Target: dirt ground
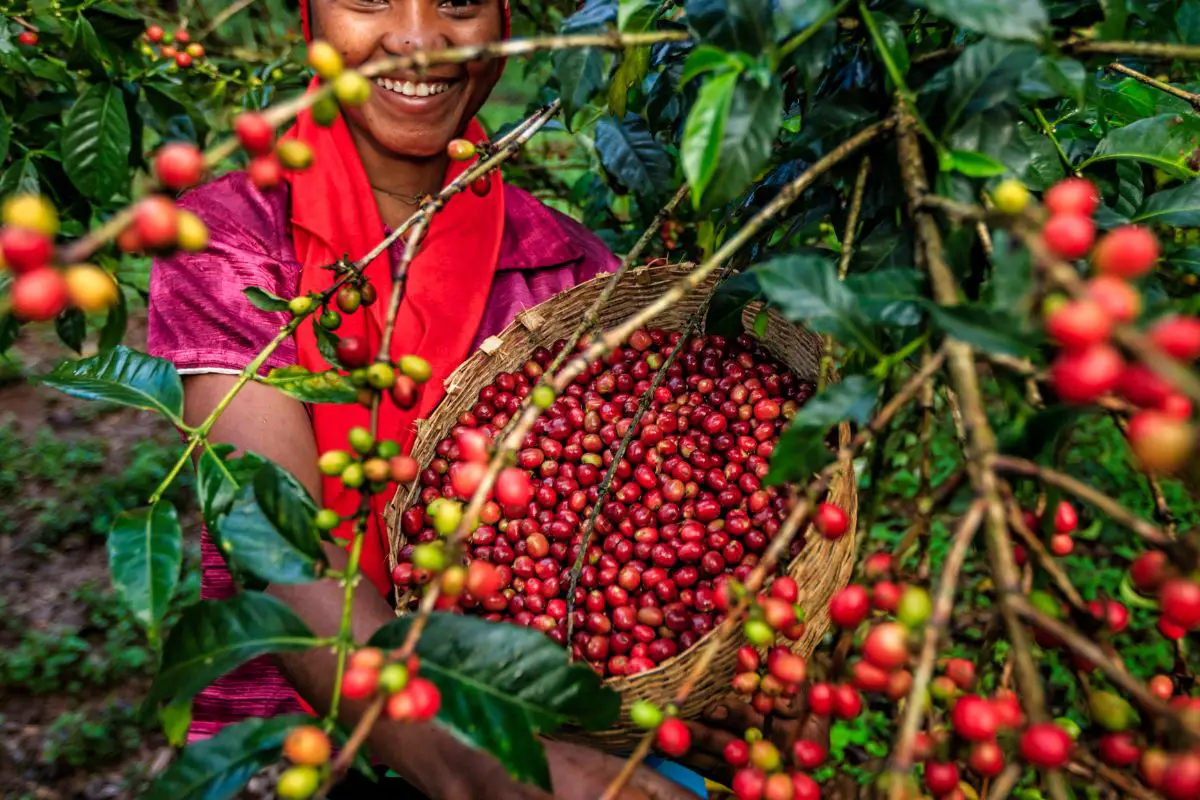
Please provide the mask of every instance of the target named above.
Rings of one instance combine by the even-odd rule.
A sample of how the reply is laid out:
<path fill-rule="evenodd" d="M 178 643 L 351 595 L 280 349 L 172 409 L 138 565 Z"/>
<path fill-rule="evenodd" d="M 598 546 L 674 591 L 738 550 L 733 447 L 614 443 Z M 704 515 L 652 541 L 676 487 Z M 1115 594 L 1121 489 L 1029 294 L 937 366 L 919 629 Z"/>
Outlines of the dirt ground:
<path fill-rule="evenodd" d="M 171 752 L 154 723 L 143 726 L 137 745 L 114 758 L 104 758 L 77 768 L 68 763 L 45 763 L 46 740 L 54 721 L 70 711 L 104 724 L 103 708 L 118 708 L 126 716 L 136 707 L 149 684 L 148 671 L 129 679 L 80 691 L 33 693 L 4 683 L 0 675 L 0 790 L 5 798 L 114 798 L 131 796 L 142 775 L 166 766 Z M 39 540 L 39 521 L 22 514 L 21 504 L 12 496 L 0 504 L 0 518 L 9 515 L 0 538 L 0 599 L 4 624 L 0 625 L 0 649 L 10 653 L 32 632 L 74 632 L 98 652 L 103 649 L 111 631 L 89 627 L 88 615 L 72 594 L 81 587 L 90 586 L 101 592 L 101 604 L 118 602 L 111 596 L 104 539 L 87 529 L 68 533 L 49 547 Z M 0 424 L 11 425 L 20 440 L 32 446 L 39 432 L 48 431 L 64 442 L 103 442 L 103 464 L 90 475 L 97 480 L 120 473 L 148 442 L 169 448 L 177 440 L 173 431 L 153 414 L 123 409 L 97 415 L 92 403 L 74 399 L 15 376 L 0 385 Z M 69 352 L 46 330 L 28 334 L 14 347 L 24 375 L 44 374 Z M 72 489 L 64 491 L 37 480 L 20 487 L 20 493 L 58 493 L 39 499 L 68 508 L 72 502 Z M 144 321 L 132 319 L 127 341 L 132 347 L 144 346 Z M 88 733 L 95 737 L 117 735 L 102 728 Z M 186 523 L 194 526 L 195 512 L 189 510 Z"/>

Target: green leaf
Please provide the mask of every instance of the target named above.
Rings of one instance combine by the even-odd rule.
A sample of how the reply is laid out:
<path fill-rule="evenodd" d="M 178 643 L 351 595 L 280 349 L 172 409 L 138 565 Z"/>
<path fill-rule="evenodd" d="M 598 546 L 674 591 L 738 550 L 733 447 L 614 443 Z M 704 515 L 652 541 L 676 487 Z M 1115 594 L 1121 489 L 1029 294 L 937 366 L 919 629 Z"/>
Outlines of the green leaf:
<path fill-rule="evenodd" d="M 1004 164 L 984 154 L 970 151 L 954 150 L 949 153 L 951 166 L 953 170 L 972 178 L 983 178 L 997 176 L 1005 173 L 1008 169 Z"/>
<path fill-rule="evenodd" d="M 1150 196 L 1131 221 L 1147 224 L 1157 224 L 1188 228 L 1200 227 L 1200 181 L 1193 180 L 1173 188 L 1158 192 Z"/>
<path fill-rule="evenodd" d="M 757 277 L 752 271 L 735 274 L 720 284 L 709 304 L 704 330 L 711 334 L 729 337 L 737 336 L 743 332 L 742 313 L 746 305 L 762 296 Z"/>
<path fill-rule="evenodd" d="M 592 730 L 603 730 L 615 721 L 619 708 L 619 695 L 601 684 L 599 677 L 586 665 L 569 663 L 566 651 L 537 630 L 511 625 L 490 623 L 475 617 L 439 612 L 432 614 L 415 650 L 421 661 L 421 674 L 438 685 L 443 703 L 436 719 L 459 739 L 494 755 L 514 778 L 549 789 L 549 775 L 543 751 L 536 734 L 552 732 L 568 722 Z M 404 616 L 386 625 L 371 638 L 370 645 L 385 648 L 399 647 L 413 620 Z"/>
<path fill-rule="evenodd" d="M 73 68 L 90 70 L 101 75 L 105 73 L 103 48 L 95 30 L 86 17 L 79 15 L 72 29 L 73 37 L 70 51 L 66 59 L 67 65 Z"/>
<path fill-rule="evenodd" d="M 1176 178 L 1189 179 L 1197 175 L 1185 163 L 1200 143 L 1200 117 L 1165 114 L 1137 121 L 1112 131 L 1100 141 L 1091 157 L 1080 165 L 1081 170 L 1105 160 L 1128 159 L 1150 164 Z"/>
<path fill-rule="evenodd" d="M 878 13 L 872 15 L 877 25 L 880 39 L 888 54 L 888 58 L 901 76 L 907 75 L 909 68 L 909 58 L 908 45 L 905 33 L 895 19 L 885 14 Z"/>
<path fill-rule="evenodd" d="M 1009 311 L 973 305 L 943 306 L 927 301 L 926 306 L 935 325 L 948 335 L 987 353 L 1008 355 L 1021 357 L 1030 355 L 1035 348 L 1027 335 L 1021 333 L 1019 320 Z"/>
<path fill-rule="evenodd" d="M 129 156 L 132 143 L 130 127 L 124 100 L 118 86 L 95 85 L 88 88 L 70 108 L 63 120 L 61 145 L 62 165 L 68 177 L 78 190 L 91 200 L 106 201 L 127 190 L 129 175 Z"/>
<path fill-rule="evenodd" d="M 995 309 L 1021 313 L 1025 312 L 1030 301 L 1029 292 L 1033 284 L 1033 273 L 1032 260 L 1028 250 L 1014 241 L 1010 233 L 1004 230 L 995 230 L 993 234 L 993 250 L 992 261 L 994 265 L 990 273 L 988 285 L 990 304 Z"/>
<path fill-rule="evenodd" d="M 714 208 L 732 200 L 747 190 L 769 160 L 782 122 L 782 88 L 775 75 L 764 76 L 741 73 L 737 77 L 719 145 L 719 156 L 710 180 L 701 199 L 697 188 L 693 192 L 694 205 L 698 208 Z"/>
<path fill-rule="evenodd" d="M 0 177 L 0 196 L 6 196 L 10 194 L 40 194 L 40 184 L 38 171 L 32 157 L 27 156 L 13 162 Z"/>
<path fill-rule="evenodd" d="M 831 10 L 833 6 L 831 0 L 776 0 L 774 18 L 777 39 L 781 39 L 794 32 L 798 32 L 809 27 Z"/>
<path fill-rule="evenodd" d="M 174 366 L 168 361 L 142 353 L 121 345 L 99 355 L 84 359 L 62 363 L 49 374 L 39 379 L 42 383 L 72 396 L 90 400 L 99 400 L 162 413 L 178 425 L 182 424 L 183 393 L 180 378 Z"/>
<path fill-rule="evenodd" d="M 850 273 L 843 281 L 844 285 L 857 299 L 858 311 L 872 323 L 891 326 L 909 327 L 919 324 L 923 316 L 923 279 L 916 270 L 909 268 L 885 268 L 866 273 Z"/>
<path fill-rule="evenodd" d="M 307 403 L 334 404 L 345 404 L 357 402 L 358 392 L 345 376 L 334 370 L 314 373 L 303 367 L 295 365 L 272 369 L 262 382 L 278 389 L 287 395 Z"/>
<path fill-rule="evenodd" d="M 160 501 L 153 506 L 124 512 L 116 517 L 107 539 L 108 562 L 114 588 L 117 594 L 136 619 L 148 632 L 151 641 L 157 641 L 159 625 L 166 613 L 179 579 L 183 558 L 183 536 L 175 509 L 168 501 Z"/>
<path fill-rule="evenodd" d="M 337 335 L 318 324 L 315 315 L 311 321 L 320 354 L 325 361 L 333 367 L 338 368 L 342 367 L 337 355 L 337 350 L 340 339 Z"/>
<path fill-rule="evenodd" d="M 290 584 L 311 582 L 319 576 L 323 559 L 318 559 L 302 546 L 289 540 L 292 531 L 279 529 L 258 502 L 254 485 L 243 485 L 227 514 L 220 521 L 218 538 L 221 552 L 233 565 L 267 582 Z"/>
<path fill-rule="evenodd" d="M 740 71 L 743 67 L 742 62 L 736 57 L 724 50 L 710 45 L 701 45 L 692 51 L 685 62 L 679 81 L 680 86 L 685 85 L 698 76 L 710 72 L 723 72 L 728 69 Z"/>
<path fill-rule="evenodd" d="M 569 121 L 597 95 L 605 86 L 605 81 L 609 71 L 611 56 L 599 48 L 583 47 L 555 51 L 552 55 L 553 74 L 560 88 L 560 96 L 563 103 L 565 119 Z"/>
<path fill-rule="evenodd" d="M 55 330 L 60 340 L 77 353 L 81 353 L 83 342 L 86 335 L 86 320 L 82 311 L 76 308 L 67 308 L 55 318 Z"/>
<path fill-rule="evenodd" d="M 849 287 L 838 279 L 835 265 L 831 259 L 810 253 L 780 257 L 756 266 L 753 270 L 766 297 L 789 320 L 802 323 L 817 333 L 829 333 L 846 345 L 859 345 L 870 351 L 877 351 L 867 320 L 859 312 L 856 299 Z"/>
<path fill-rule="evenodd" d="M 278 465 L 268 461 L 255 475 L 253 480 L 254 494 L 262 513 L 288 541 L 303 553 L 324 563 L 324 557 L 319 535 L 314 523 L 317 507 L 307 491 L 293 475 Z"/>
<path fill-rule="evenodd" d="M 1062 161 L 1049 138 L 1025 124 L 1017 124 L 1013 130 L 1013 135 L 1006 145 L 999 157 L 1031 191 L 1044 191 L 1065 177 L 1065 167 Z"/>
<path fill-rule="evenodd" d="M 173 747 L 182 747 L 186 744 L 188 731 L 192 720 L 192 702 L 190 698 L 181 702 L 163 706 L 158 713 L 159 720 L 169 745 Z"/>
<path fill-rule="evenodd" d="M 194 696 L 213 681 L 252 659 L 265 654 L 304 651 L 320 644 L 303 621 L 283 602 L 269 595 L 258 592 L 244 592 L 223 600 L 204 600 L 186 608 L 179 620 L 172 628 L 163 649 L 162 666 L 146 698 L 148 708 L 167 698 L 177 701 Z"/>
<path fill-rule="evenodd" d="M 684 173 L 692 187 L 692 200 L 699 206 L 700 199 L 716 171 L 738 74 L 732 72 L 713 76 L 705 81 L 686 120 L 681 147 L 681 156 Z"/>
<path fill-rule="evenodd" d="M 1038 51 L 1033 46 L 1012 44 L 988 38 L 967 46 L 956 61 L 933 76 L 926 84 L 923 91 L 941 93 L 945 116 L 944 131 L 951 132 L 963 121 L 1008 101 L 1014 97 L 1021 78 L 1038 57 Z"/>
<path fill-rule="evenodd" d="M 661 195 L 669 188 L 675 174 L 671 160 L 663 148 L 654 138 L 645 122 L 635 114 L 627 114 L 622 121 L 611 117 L 603 117 L 596 123 L 595 144 L 601 163 L 608 174 L 619 183 L 640 197 L 653 198 Z"/>
<path fill-rule="evenodd" d="M 1127 218 L 1134 217 L 1144 200 L 1144 181 L 1142 164 L 1132 161 L 1117 161 L 1115 170 L 1117 179 L 1117 196 L 1113 204 L 1115 212 Z"/>
<path fill-rule="evenodd" d="M 267 462 L 259 455 L 248 452 L 236 458 L 230 457 L 235 448 L 227 444 L 214 444 L 204 448 L 197 462 L 196 491 L 204 523 L 211 535 L 218 536 L 221 520 L 232 507 L 242 486 L 251 484 L 255 476 Z"/>
<path fill-rule="evenodd" d="M 173 763 L 152 785 L 144 796 L 145 800 L 227 800 L 236 796 L 256 773 L 280 759 L 284 739 L 293 728 L 312 723 L 312 716 L 299 714 L 262 718 L 252 718 L 225 727 L 212 737 L 195 743 L 183 749 Z"/>
<path fill-rule="evenodd" d="M 771 26 L 773 16 L 770 0 L 688 0 L 685 6 L 687 23 L 700 41 L 718 46 L 726 50 L 737 50 L 757 56 L 773 46 Z"/>
<path fill-rule="evenodd" d="M 253 286 L 244 288 L 243 292 L 246 297 L 253 305 L 261 310 L 270 312 L 289 311 L 289 302 L 259 287 Z"/>
<path fill-rule="evenodd" d="M 1008 0 L 1002 3 L 991 0 L 911 0 L 914 4 L 927 9 L 935 15 L 962 27 L 1002 39 L 1037 41 L 1045 32 L 1048 25 L 1048 18 L 1040 0 Z"/>
<path fill-rule="evenodd" d="M 16 340 L 20 330 L 20 323 L 15 316 L 9 313 L 2 313 L 0 316 L 0 355 L 4 355 Z"/>
<path fill-rule="evenodd" d="M 110 307 L 106 321 L 99 334 L 98 351 L 107 352 L 121 344 L 126 332 L 128 320 L 128 307 L 124 292 L 118 289 L 116 302 Z"/>
<path fill-rule="evenodd" d="M 855 375 L 828 387 L 808 401 L 789 423 L 772 454 L 767 483 L 773 485 L 794 480 L 806 480 L 832 460 L 834 455 L 826 441 L 831 428 L 844 421 L 852 421 L 861 425 L 869 420 L 878 395 L 879 381 L 864 375 Z"/>
<path fill-rule="evenodd" d="M 0 163 L 6 162 L 9 151 L 12 133 L 12 122 L 2 105 L 0 105 Z"/>
<path fill-rule="evenodd" d="M 646 30 L 649 24 L 653 20 L 658 4 L 649 0 L 619 0 L 617 13 L 618 29 L 623 32 L 630 31 L 639 31 Z"/>
<path fill-rule="evenodd" d="M 1084 104 L 1087 81 L 1087 75 L 1083 64 L 1073 59 L 1044 55 L 1039 57 L 1030 70 L 1022 77 L 1018 91 L 1024 97 L 1031 99 L 1045 99 L 1064 97 L 1080 105 Z"/>

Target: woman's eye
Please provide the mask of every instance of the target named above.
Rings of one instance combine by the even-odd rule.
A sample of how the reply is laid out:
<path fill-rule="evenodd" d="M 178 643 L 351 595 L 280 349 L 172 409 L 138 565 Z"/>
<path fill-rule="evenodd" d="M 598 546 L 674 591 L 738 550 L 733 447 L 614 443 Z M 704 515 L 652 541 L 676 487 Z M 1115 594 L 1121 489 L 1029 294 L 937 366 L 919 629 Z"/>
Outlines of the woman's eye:
<path fill-rule="evenodd" d="M 442 6 L 454 12 L 460 12 L 468 11 L 483 4 L 483 0 L 442 0 Z"/>

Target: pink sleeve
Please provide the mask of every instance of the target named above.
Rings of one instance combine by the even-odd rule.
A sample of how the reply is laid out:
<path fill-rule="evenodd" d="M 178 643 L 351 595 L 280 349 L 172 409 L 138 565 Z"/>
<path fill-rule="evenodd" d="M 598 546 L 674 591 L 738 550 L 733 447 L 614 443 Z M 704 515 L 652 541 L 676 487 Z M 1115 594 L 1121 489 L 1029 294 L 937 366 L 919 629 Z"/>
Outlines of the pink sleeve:
<path fill-rule="evenodd" d="M 252 285 L 288 300 L 298 292 L 299 272 L 290 240 L 287 190 L 281 189 L 264 194 L 250 184 L 243 173 L 232 173 L 184 196 L 178 205 L 197 214 L 209 228 L 210 246 L 201 253 L 180 253 L 154 260 L 150 281 L 147 349 L 153 355 L 172 361 L 181 372 L 240 371 L 267 345 L 289 318 L 287 312 L 265 312 L 252 305 L 243 292 Z M 295 342 L 289 338 L 268 358 L 261 371 L 295 363 Z"/>

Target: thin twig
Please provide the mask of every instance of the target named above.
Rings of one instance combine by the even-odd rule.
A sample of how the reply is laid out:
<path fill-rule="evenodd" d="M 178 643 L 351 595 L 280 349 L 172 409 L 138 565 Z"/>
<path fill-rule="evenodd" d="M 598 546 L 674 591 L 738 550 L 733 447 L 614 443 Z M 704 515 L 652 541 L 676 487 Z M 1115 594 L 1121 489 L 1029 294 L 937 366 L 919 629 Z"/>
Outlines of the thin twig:
<path fill-rule="evenodd" d="M 1012 605 L 1017 614 L 1023 619 L 1060 640 L 1071 650 L 1095 665 L 1131 699 L 1147 712 L 1170 723 L 1194 742 L 1200 741 L 1200 727 L 1193 724 L 1191 720 L 1150 692 L 1146 686 L 1113 661 L 1097 644 L 1081 634 L 1072 626 L 1052 618 L 1035 608 L 1023 596 L 1012 599 Z"/>
<path fill-rule="evenodd" d="M 1021 510 L 1013 497 L 1009 494 L 1006 499 L 1010 527 L 1017 533 L 1024 542 L 1026 547 L 1033 552 L 1039 564 L 1054 580 L 1060 591 L 1075 610 L 1082 614 L 1090 614 L 1086 604 L 1059 564 L 1052 556 L 1034 532 L 1030 530 L 1023 520 Z"/>
<path fill-rule="evenodd" d="M 870 159 L 865 155 L 860 164 L 853 189 L 842 239 L 838 270 L 838 279 L 843 281 L 848 272 L 853 253 L 859 218 L 866 185 L 870 170 Z M 826 334 L 823 338 L 824 345 L 818 373 L 818 392 L 824 389 L 833 365 L 833 349 L 834 343 L 832 335 Z"/>
<path fill-rule="evenodd" d="M 237 1 L 222 9 L 194 40 L 199 42 L 212 33 L 229 19 L 255 2 L 257 0 L 237 0 Z"/>
<path fill-rule="evenodd" d="M 961 340 L 949 339 L 946 344 L 951 384 L 960 401 L 968 447 L 965 452 L 968 472 L 977 495 L 987 503 L 986 537 L 989 562 L 997 589 L 999 610 L 1006 624 L 1016 673 L 1030 718 L 1039 722 L 1048 719 L 1043 688 L 1027 633 L 1014 613 L 1012 601 L 1021 594 L 1022 589 L 997 478 L 990 466 L 989 459 L 996 449 L 996 439 L 987 417 L 972 347 Z M 916 129 L 917 124 L 903 96 L 897 95 L 897 109 L 900 116 L 897 139 L 901 175 L 916 228 L 917 240 L 924 257 L 935 300 L 942 305 L 954 306 L 960 304 L 960 292 L 952 270 L 946 260 L 941 234 L 933 217 L 920 206 L 923 197 L 928 194 L 928 184 Z M 1057 800 L 1067 800 L 1066 786 L 1056 772 L 1047 775 L 1049 793 Z"/>
<path fill-rule="evenodd" d="M 893 773 L 890 793 L 892 800 L 901 800 L 904 783 L 900 778 L 911 770 L 914 741 L 926 709 L 928 684 L 932 678 L 940 637 L 948 631 L 954 607 L 954 598 L 960 574 L 970 545 L 982 522 L 987 506 L 985 502 L 977 500 L 964 515 L 954 536 L 941 575 L 931 616 L 926 625 L 921 654 L 913 676 L 913 684 L 908 696 L 890 767 Z"/>
<path fill-rule="evenodd" d="M 1114 62 L 1108 65 L 1108 69 L 1115 71 L 1130 77 L 1142 83 L 1164 92 L 1187 102 L 1192 106 L 1194 110 L 1200 111 L 1200 94 L 1187 91 L 1139 72 L 1117 62 Z"/>
<path fill-rule="evenodd" d="M 998 455 L 991 460 L 992 467 L 1002 472 L 1017 474 L 1035 478 L 1041 482 L 1066 492 L 1094 506 L 1110 519 L 1129 529 L 1145 541 L 1158 547 L 1168 547 L 1175 541 L 1165 532 L 1140 517 L 1103 492 L 1063 473 L 1019 457 Z"/>

